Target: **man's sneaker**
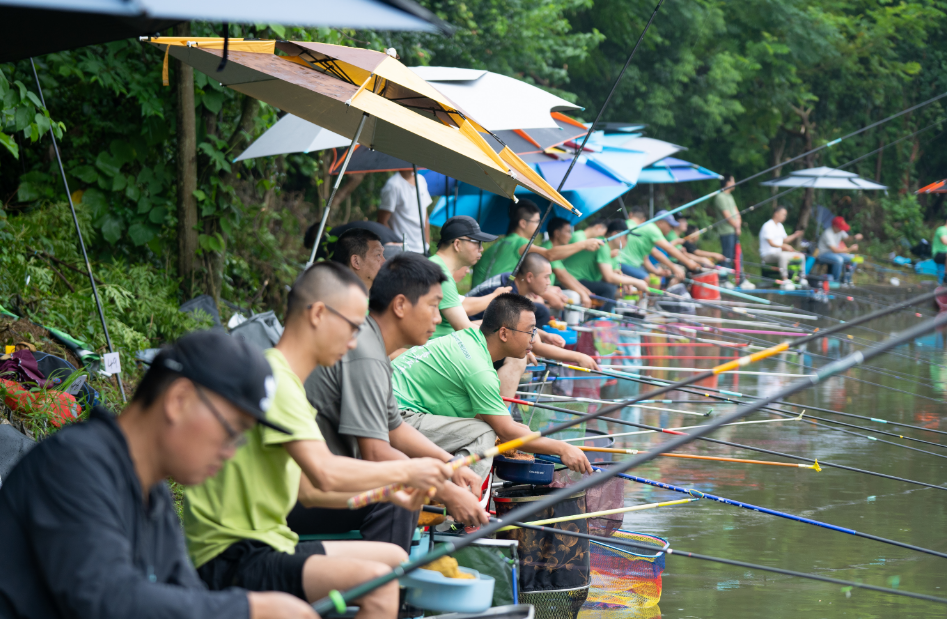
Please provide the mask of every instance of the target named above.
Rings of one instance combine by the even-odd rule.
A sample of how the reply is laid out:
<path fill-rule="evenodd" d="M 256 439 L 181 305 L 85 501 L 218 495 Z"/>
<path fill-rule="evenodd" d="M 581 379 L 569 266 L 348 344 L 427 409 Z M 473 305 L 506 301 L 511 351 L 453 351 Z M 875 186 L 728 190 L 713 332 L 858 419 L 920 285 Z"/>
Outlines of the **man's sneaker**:
<path fill-rule="evenodd" d="M 729 281 L 728 281 L 721 283 L 721 287 L 727 289 L 734 289 L 735 287 L 733 283 Z"/>
<path fill-rule="evenodd" d="M 747 279 L 745 279 L 740 285 L 739 287 L 744 290 L 752 290 L 756 288 L 756 287 L 752 282 Z"/>

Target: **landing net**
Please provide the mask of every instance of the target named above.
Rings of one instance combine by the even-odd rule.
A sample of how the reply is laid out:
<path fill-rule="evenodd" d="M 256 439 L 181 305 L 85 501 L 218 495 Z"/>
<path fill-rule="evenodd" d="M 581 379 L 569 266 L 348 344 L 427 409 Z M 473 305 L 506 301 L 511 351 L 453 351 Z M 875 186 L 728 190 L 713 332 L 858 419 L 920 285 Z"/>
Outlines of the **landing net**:
<path fill-rule="evenodd" d="M 631 608 L 649 608 L 657 605 L 660 600 L 662 588 L 661 578 L 665 565 L 665 554 L 660 551 L 666 547 L 668 541 L 657 536 L 618 529 L 611 536 L 655 547 L 655 551 L 632 549 L 591 542 L 591 587 L 584 609 L 599 610 Z M 583 613 L 583 617 L 592 617 Z"/>

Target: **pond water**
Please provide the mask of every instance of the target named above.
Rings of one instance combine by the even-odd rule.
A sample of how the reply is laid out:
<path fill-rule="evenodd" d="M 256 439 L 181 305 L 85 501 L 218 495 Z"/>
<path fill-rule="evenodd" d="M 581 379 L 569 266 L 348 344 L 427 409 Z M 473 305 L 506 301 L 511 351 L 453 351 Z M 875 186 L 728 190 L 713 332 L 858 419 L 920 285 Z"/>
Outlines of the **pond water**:
<path fill-rule="evenodd" d="M 823 471 L 660 457 L 632 472 L 637 475 L 947 553 L 947 459 L 829 430 L 828 426 L 786 421 L 722 428 L 712 437 L 944 486 L 943 491 L 826 467 Z M 666 537 L 675 549 L 947 597 L 947 559 L 707 500 L 692 503 L 625 514 L 623 529 Z M 856 589 L 848 592 L 835 585 L 673 556 L 667 557 L 661 600 L 656 606 L 615 611 L 582 611 L 584 619 L 639 618 L 836 618 L 947 617 L 947 606 Z M 790 398 L 792 402 L 947 431 L 942 422 L 947 385 L 947 354 L 944 334 L 932 334 L 898 350 L 901 356 L 888 354 L 871 361 L 870 366 L 904 377 L 886 376 L 858 367 L 846 375 L 875 385 L 837 376 Z M 806 374 L 834 359 L 922 320 L 912 313 L 903 312 L 870 324 L 876 331 L 852 330 L 855 340 L 811 343 L 808 355 L 789 355 L 745 368 L 784 374 Z M 755 395 L 769 395 L 798 377 L 728 374 L 709 386 Z M 664 338 L 622 335 L 621 355 L 730 355 L 720 348 L 637 347 L 633 344 L 667 342 Z M 628 407 L 619 416 L 623 419 L 669 428 L 699 424 L 701 417 Z M 626 506 L 678 499 L 685 495 L 627 481 L 624 502 Z M 781 461 L 776 457 L 698 441 L 682 449 L 681 453 Z M 797 306 L 844 320 L 877 308 L 869 303 L 820 304 L 799 300 Z M 888 431 L 947 445 L 947 436 L 810 411 L 812 415 Z M 612 384 L 576 380 L 570 385 L 578 391 L 596 387 L 603 398 L 637 395 L 639 385 L 625 380 Z M 714 404 L 691 395 L 675 393 L 661 397 L 694 402 L 652 405 L 701 412 L 713 407 L 715 414 L 733 410 L 733 405 Z M 614 362 L 629 365 L 710 368 L 720 360 L 643 359 Z M 667 436 L 648 434 L 616 438 L 616 447 L 646 449 L 667 441 Z M 880 438 L 947 456 L 946 448 L 871 434 Z M 615 434 L 636 430 L 607 421 L 599 421 L 589 426 Z M 642 372 L 674 381 L 686 375 L 662 370 Z M 566 416 L 536 414 L 534 428 Z M 749 420 L 775 419 L 773 414 L 753 413 Z M 810 324 L 825 328 L 837 322 L 825 319 Z M 884 387 L 915 393 L 930 399 L 900 393 Z M 932 315 L 931 308 L 923 306 L 924 317 Z"/>

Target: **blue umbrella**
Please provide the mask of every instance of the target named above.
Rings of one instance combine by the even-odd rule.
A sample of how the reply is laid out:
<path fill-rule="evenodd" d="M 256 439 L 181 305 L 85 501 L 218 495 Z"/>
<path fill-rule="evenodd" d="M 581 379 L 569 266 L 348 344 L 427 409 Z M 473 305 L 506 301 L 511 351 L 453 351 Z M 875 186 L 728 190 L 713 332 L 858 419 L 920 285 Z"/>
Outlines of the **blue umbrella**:
<path fill-rule="evenodd" d="M 661 184 L 687 182 L 702 180 L 720 180 L 722 176 L 699 165 L 672 157 L 667 157 L 641 170 L 637 183 L 644 184 Z"/>

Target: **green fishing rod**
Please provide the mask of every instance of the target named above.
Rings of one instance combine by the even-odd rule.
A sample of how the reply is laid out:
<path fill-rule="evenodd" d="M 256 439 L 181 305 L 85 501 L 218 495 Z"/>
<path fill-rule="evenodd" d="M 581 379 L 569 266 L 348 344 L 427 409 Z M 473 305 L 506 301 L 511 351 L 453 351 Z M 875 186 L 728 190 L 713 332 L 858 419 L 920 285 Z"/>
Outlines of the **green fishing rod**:
<path fill-rule="evenodd" d="M 690 558 L 748 569 L 796 577 L 854 588 L 858 588 L 887 594 L 940 603 L 947 603 L 947 599 L 925 594 L 875 586 L 853 581 L 848 581 L 806 573 L 723 558 L 670 548 L 669 543 L 662 546 L 650 545 L 619 537 L 607 537 L 520 522 L 507 523 L 504 519 L 492 518 L 490 520 L 502 523 L 559 536 L 560 535 L 582 539 L 611 548 L 618 546 L 657 555 L 664 553 L 670 556 Z"/>
<path fill-rule="evenodd" d="M 786 401 L 779 401 L 780 405 L 811 410 L 869 421 L 877 423 L 890 425 L 896 427 L 901 427 L 943 435 L 947 435 L 947 431 L 930 428 L 872 417 L 859 415 L 842 411 L 838 411 L 814 406 L 798 404 Z"/>
<path fill-rule="evenodd" d="M 525 521 L 532 516 L 553 506 L 576 493 L 585 491 L 618 475 L 650 461 L 663 452 L 672 452 L 728 423 L 739 420 L 762 407 L 818 384 L 824 379 L 846 370 L 943 325 L 947 324 L 947 312 L 933 319 L 916 326 L 888 339 L 872 349 L 851 354 L 821 369 L 816 376 L 795 382 L 771 395 L 756 402 L 741 406 L 730 414 L 723 415 L 701 428 L 695 428 L 693 432 L 676 436 L 653 450 L 620 462 L 605 472 L 582 479 L 575 484 L 558 490 L 539 500 L 530 502 L 509 512 L 505 517 L 510 521 Z M 391 572 L 343 592 L 332 590 L 327 597 L 313 604 L 314 610 L 322 616 L 333 609 L 342 614 L 350 601 L 357 599 L 394 580 L 439 558 L 469 545 L 478 540 L 494 534 L 505 525 L 499 523 L 491 523 L 470 534 L 445 543 L 422 556 L 395 568 Z M 603 415 L 615 412 L 634 404 L 639 398 L 633 398 L 627 401 L 605 408 L 595 413 Z"/>

